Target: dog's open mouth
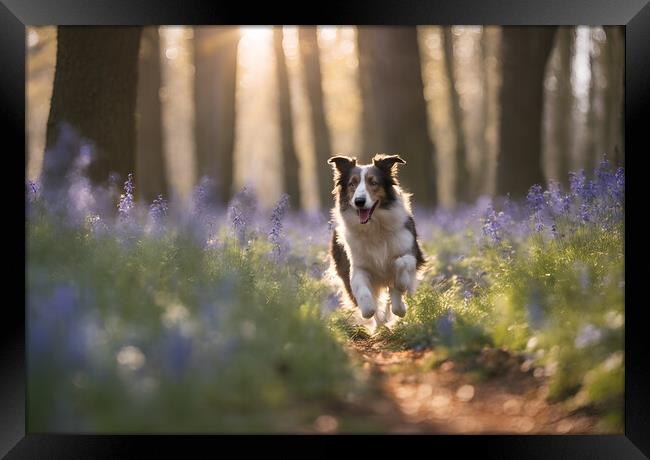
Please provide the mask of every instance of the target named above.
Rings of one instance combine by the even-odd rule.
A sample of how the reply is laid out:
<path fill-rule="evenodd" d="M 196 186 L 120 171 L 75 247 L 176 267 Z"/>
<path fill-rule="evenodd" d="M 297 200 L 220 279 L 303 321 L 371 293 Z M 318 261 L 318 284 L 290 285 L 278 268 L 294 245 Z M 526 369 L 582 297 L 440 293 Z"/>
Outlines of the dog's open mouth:
<path fill-rule="evenodd" d="M 377 200 L 370 209 L 365 209 L 361 208 L 357 209 L 357 210 L 361 224 L 365 224 L 369 221 L 372 214 L 379 201 L 380 200 Z"/>

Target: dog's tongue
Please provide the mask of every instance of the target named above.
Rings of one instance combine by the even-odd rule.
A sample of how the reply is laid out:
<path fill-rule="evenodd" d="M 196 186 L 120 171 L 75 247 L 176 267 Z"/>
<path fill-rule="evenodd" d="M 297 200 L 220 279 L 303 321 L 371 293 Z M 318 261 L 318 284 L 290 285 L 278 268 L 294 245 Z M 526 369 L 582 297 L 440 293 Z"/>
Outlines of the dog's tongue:
<path fill-rule="evenodd" d="M 358 211 L 361 225 L 362 224 L 366 224 L 369 220 L 371 212 L 371 209 L 359 209 Z"/>

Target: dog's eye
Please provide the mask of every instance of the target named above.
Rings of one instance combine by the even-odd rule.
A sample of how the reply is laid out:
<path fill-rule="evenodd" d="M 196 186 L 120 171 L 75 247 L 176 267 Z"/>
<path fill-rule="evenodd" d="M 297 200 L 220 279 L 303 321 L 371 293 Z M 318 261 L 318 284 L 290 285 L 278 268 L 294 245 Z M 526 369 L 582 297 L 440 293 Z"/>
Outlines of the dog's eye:
<path fill-rule="evenodd" d="M 375 186 L 378 185 L 378 182 L 374 180 L 370 180 L 369 183 L 371 186 Z"/>

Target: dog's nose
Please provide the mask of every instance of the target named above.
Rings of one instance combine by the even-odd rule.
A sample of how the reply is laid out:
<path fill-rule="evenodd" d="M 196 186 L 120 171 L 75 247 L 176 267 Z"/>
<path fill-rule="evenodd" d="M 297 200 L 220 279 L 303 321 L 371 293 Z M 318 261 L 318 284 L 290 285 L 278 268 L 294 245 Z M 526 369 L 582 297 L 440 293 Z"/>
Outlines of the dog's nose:
<path fill-rule="evenodd" d="M 356 197 L 354 201 L 355 206 L 359 207 L 363 207 L 365 205 L 365 201 L 366 201 L 365 197 Z"/>

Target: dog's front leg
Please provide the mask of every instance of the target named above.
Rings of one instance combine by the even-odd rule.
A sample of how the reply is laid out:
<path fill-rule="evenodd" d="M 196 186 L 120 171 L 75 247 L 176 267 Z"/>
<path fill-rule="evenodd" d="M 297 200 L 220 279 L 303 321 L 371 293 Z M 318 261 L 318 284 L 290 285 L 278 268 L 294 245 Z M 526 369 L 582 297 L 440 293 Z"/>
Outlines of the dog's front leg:
<path fill-rule="evenodd" d="M 376 309 L 376 302 L 372 294 L 369 275 L 364 270 L 357 267 L 352 267 L 351 286 L 353 294 L 361 311 L 363 317 L 367 319 L 372 317 L 375 313 Z"/>
<path fill-rule="evenodd" d="M 396 259 L 394 264 L 395 268 L 395 288 L 402 293 L 407 292 L 412 295 L 415 287 L 416 269 L 416 260 L 414 256 L 410 254 L 406 254 Z"/>

